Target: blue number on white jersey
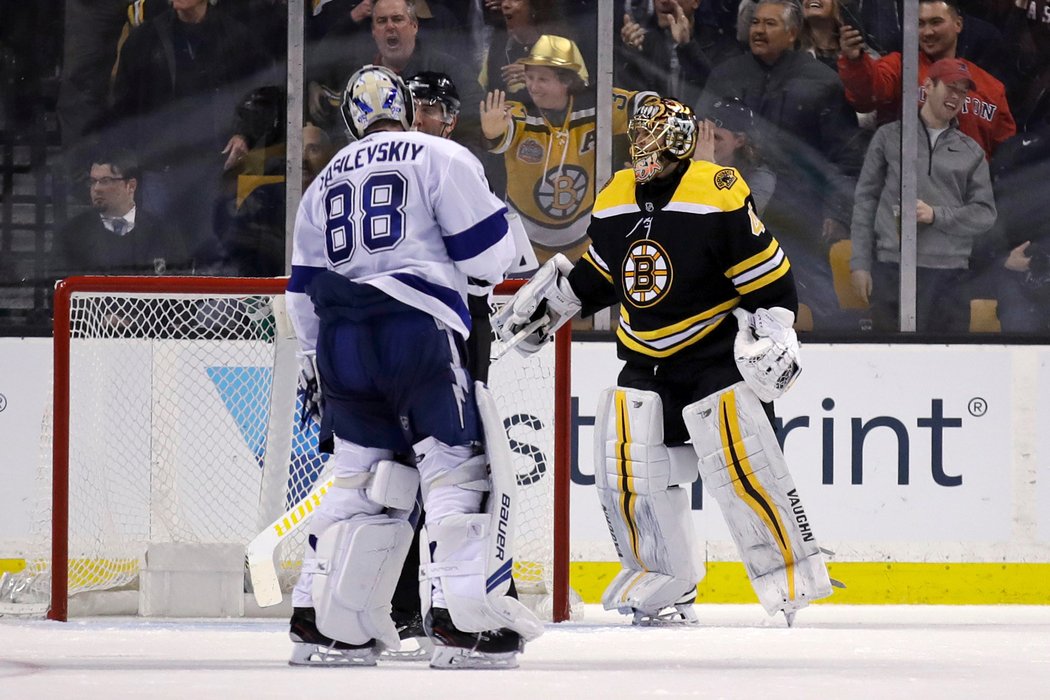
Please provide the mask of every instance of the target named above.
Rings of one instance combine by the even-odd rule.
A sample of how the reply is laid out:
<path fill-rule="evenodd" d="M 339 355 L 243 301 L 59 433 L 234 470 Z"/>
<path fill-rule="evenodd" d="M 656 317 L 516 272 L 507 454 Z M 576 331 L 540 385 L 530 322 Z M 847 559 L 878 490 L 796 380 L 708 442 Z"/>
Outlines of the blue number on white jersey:
<path fill-rule="evenodd" d="M 396 172 L 383 172 L 370 175 L 362 185 L 362 200 L 359 204 L 355 199 L 356 190 L 350 182 L 338 183 L 325 193 L 326 221 L 326 248 L 329 260 L 335 265 L 350 259 L 356 247 L 356 221 L 361 220 L 362 245 L 370 252 L 375 252 L 394 249 L 404 237 L 404 209 L 406 201 L 407 182 L 403 176 Z"/>
<path fill-rule="evenodd" d="M 430 314 L 463 337 L 469 333 L 470 319 L 466 304 L 468 276 L 493 284 L 498 283 L 516 256 L 513 238 L 507 234 L 504 204 L 489 191 L 480 162 L 460 145 L 418 132 L 375 132 L 341 150 L 304 193 L 295 224 L 288 302 L 302 348 L 309 350 L 316 335 L 317 320 L 305 294 L 313 276 L 327 269 L 359 283 L 372 285 L 393 298 Z"/>
<path fill-rule="evenodd" d="M 407 181 L 397 171 L 372 174 L 365 182 L 362 189 L 363 229 L 362 235 L 365 248 L 373 252 L 392 249 L 404 238 L 404 208 L 406 201 Z"/>
<path fill-rule="evenodd" d="M 352 257 L 355 245 L 355 236 L 353 220 L 355 190 L 352 184 L 347 182 L 340 182 L 326 192 L 324 201 L 327 218 L 325 223 L 327 256 L 334 266 Z"/>

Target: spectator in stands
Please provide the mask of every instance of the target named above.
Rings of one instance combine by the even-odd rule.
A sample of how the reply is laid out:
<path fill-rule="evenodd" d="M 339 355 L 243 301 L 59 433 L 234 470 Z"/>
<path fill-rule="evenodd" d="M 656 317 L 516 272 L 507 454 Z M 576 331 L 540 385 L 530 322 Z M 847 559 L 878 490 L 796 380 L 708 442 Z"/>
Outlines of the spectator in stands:
<path fill-rule="evenodd" d="M 1050 0 L 1021 0 L 1012 9 L 1006 27 L 1007 43 L 1017 49 L 1017 72 L 1028 79 L 1015 83 L 1015 89 L 1008 93 L 1012 110 L 1019 131 L 1026 132 L 1040 131 L 1050 123 Z"/>
<path fill-rule="evenodd" d="M 104 122 L 108 108 L 109 82 L 117 54 L 118 42 L 127 18 L 128 0 L 101 0 L 94 2 L 65 2 L 65 27 L 58 98 L 56 109 L 67 159 L 67 176 L 82 177 L 90 164 L 84 161 L 93 155 L 87 144 L 88 137 Z M 7 17 L 6 22 L 13 22 L 15 18 Z"/>
<path fill-rule="evenodd" d="M 729 97 L 739 98 L 759 119 L 757 138 L 767 162 L 777 176 L 777 187 L 762 220 L 774 231 L 794 266 L 801 302 L 810 307 L 817 328 L 828 329 L 845 325 L 849 320 L 840 313 L 827 255 L 827 244 L 848 237 L 853 180 L 860 168 L 862 147 L 855 113 L 846 102 L 836 73 L 807 53 L 793 49 L 802 28 L 802 11 L 796 0 L 759 0 L 754 9 L 749 34 L 750 52 L 716 66 L 709 79 L 697 113 L 706 115 L 715 101 Z"/>
<path fill-rule="evenodd" d="M 636 3 L 631 4 L 636 14 L 627 13 L 623 14 L 617 51 L 620 84 L 629 89 L 653 90 L 662 95 L 671 96 L 691 105 L 696 103 L 713 67 L 724 60 L 741 53 L 740 47 L 731 36 L 723 34 L 713 25 L 696 23 L 696 13 L 701 0 L 652 0 L 653 13 L 639 16 Z"/>
<path fill-rule="evenodd" d="M 1050 223 L 1046 218 L 1045 184 L 1050 180 L 1050 125 L 1044 125 L 1038 129 L 1020 134 L 1002 144 L 991 161 L 990 166 L 998 213 L 995 227 L 979 242 L 980 246 L 973 256 L 982 284 L 979 296 L 998 298 L 998 317 L 1003 333 L 1050 333 Z"/>
<path fill-rule="evenodd" d="M 837 66 L 849 101 L 860 113 L 877 109 L 879 124 L 899 118 L 902 90 L 902 57 L 898 51 L 875 60 L 863 51 L 863 40 L 859 32 L 850 26 L 841 30 L 842 53 Z M 959 116 L 961 130 L 980 144 L 989 157 L 997 146 L 1015 133 L 1016 128 L 1002 83 L 977 65 L 965 59 L 959 59 L 965 61 L 976 86 Z M 959 36 L 964 23 L 954 0 L 920 0 L 919 13 L 919 78 L 922 85 L 932 63 L 945 58 L 956 58 Z M 920 101 L 926 97 L 920 92 Z"/>
<path fill-rule="evenodd" d="M 180 230 L 199 265 L 219 264 L 223 254 L 213 229 L 213 218 L 222 171 L 238 168 L 249 148 L 242 126 L 235 122 L 235 105 L 251 76 L 271 67 L 248 30 L 216 8 L 211 8 L 207 0 L 172 0 L 170 8 L 131 32 L 121 54 L 114 87 L 114 108 L 110 138 L 126 140 L 135 146 L 142 163 L 142 202 Z M 271 75 L 259 82 L 274 82 Z"/>
<path fill-rule="evenodd" d="M 529 56 L 519 60 L 525 69 L 527 89 L 533 101 L 533 107 L 507 100 L 504 93 L 498 90 L 488 93 L 481 112 L 481 128 L 490 151 L 504 156 L 508 184 L 507 193 L 508 209 L 520 215 L 541 263 L 559 251 L 571 259 L 578 259 L 587 248 L 586 228 L 595 193 L 596 116 L 594 91 L 586 90 L 588 73 L 579 50 L 573 41 L 560 36 L 544 35 L 534 44 Z M 631 93 L 614 88 L 613 133 L 625 135 L 629 118 L 636 106 L 655 93 Z"/>
<path fill-rule="evenodd" d="M 697 145 L 694 159 L 705 160 L 737 169 L 747 183 L 754 201 L 756 213 L 762 215 L 775 190 L 776 184 L 776 175 L 762 160 L 758 147 L 753 138 L 755 127 L 753 111 L 737 98 L 727 98 L 715 102 L 701 118 Z"/>
<path fill-rule="evenodd" d="M 800 48 L 809 53 L 833 70 L 837 70 L 837 62 L 840 51 L 840 28 L 843 23 L 841 8 L 839 0 L 807 0 L 803 5 L 804 22 L 800 38 Z"/>
<path fill-rule="evenodd" d="M 173 234 L 161 218 L 136 206 L 135 197 L 139 182 L 139 169 L 135 158 L 129 152 L 116 150 L 95 158 L 90 167 L 90 198 L 92 209 L 70 219 L 57 231 L 53 242 L 50 266 L 52 276 L 57 279 L 76 274 L 163 274 L 190 270 L 191 264 L 181 238 Z"/>
<path fill-rule="evenodd" d="M 320 26 L 315 32 L 329 40 L 344 41 L 370 29 L 372 9 L 375 0 L 325 0 L 321 2 L 314 0 L 312 13 L 318 20 L 314 23 Z M 460 33 L 466 26 L 465 17 L 460 17 L 438 0 L 416 0 L 415 8 L 421 34 L 436 45 L 447 38 L 449 33 Z"/>
<path fill-rule="evenodd" d="M 426 43 L 419 37 L 419 23 L 416 13 L 416 0 L 372 0 L 372 15 L 371 41 L 359 41 L 351 46 L 329 44 L 312 68 L 313 79 L 307 88 L 311 118 L 316 123 L 330 129 L 339 123 L 338 111 L 327 99 L 326 95 L 341 96 L 347 77 L 361 66 L 369 63 L 386 67 L 407 78 L 423 71 L 436 71 L 449 75 L 460 89 L 463 107 L 455 140 L 469 147 L 477 148 L 478 136 L 477 106 L 481 100 L 481 93 L 471 69 L 470 64 L 435 48 L 435 44 Z"/>
<path fill-rule="evenodd" d="M 993 226 L 997 215 L 987 161 L 979 144 L 960 130 L 957 118 L 966 103 L 967 94 L 976 87 L 967 62 L 947 57 L 929 66 L 924 83 L 926 99 L 920 112 L 918 201 L 915 216 L 918 222 L 916 284 L 917 330 L 929 332 L 965 332 L 968 328 L 970 300 L 968 292 L 969 262 L 975 239 Z M 853 215 L 851 273 L 854 290 L 871 305 L 873 328 L 890 332 L 898 327 L 900 264 L 900 219 L 903 215 L 899 198 L 901 121 L 897 121 L 878 129 L 867 153 L 857 188 Z"/>
<path fill-rule="evenodd" d="M 235 201 L 230 203 L 232 214 L 222 229 L 226 232 L 223 239 L 228 271 L 239 276 L 277 276 L 286 272 L 285 198 L 286 194 L 282 143 L 280 157 L 276 159 L 280 168 L 280 174 L 239 176 Z M 327 164 L 336 151 L 327 132 L 308 122 L 303 128 L 302 188 L 304 192 Z M 285 136 L 282 129 L 280 136 L 282 142 Z"/>
<path fill-rule="evenodd" d="M 499 5 L 504 25 L 495 29 L 489 47 L 486 52 L 478 81 L 484 91 L 501 90 L 511 99 L 531 106 L 531 100 L 525 85 L 524 65 L 517 61 L 528 56 L 531 49 L 541 35 L 550 34 L 569 37 L 568 29 L 562 19 L 557 0 L 501 0 Z"/>

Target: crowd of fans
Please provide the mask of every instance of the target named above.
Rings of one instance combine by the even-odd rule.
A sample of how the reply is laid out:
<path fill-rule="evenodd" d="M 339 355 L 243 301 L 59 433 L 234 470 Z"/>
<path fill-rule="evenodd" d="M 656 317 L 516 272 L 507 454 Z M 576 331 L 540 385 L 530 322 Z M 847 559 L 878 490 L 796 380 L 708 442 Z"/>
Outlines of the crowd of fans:
<path fill-rule="evenodd" d="M 614 0 L 613 154 L 597 154 L 596 3 L 585 0 L 307 0 L 303 179 L 307 184 L 347 137 L 337 110 L 346 78 L 365 62 L 387 66 L 408 79 L 421 72 L 445 74 L 455 86 L 462 106 L 453 137 L 480 157 L 494 189 L 522 219 L 541 261 L 558 250 L 576 258 L 586 249 L 585 229 L 596 190 L 596 158 L 612 157 L 616 169 L 624 164 L 623 136 L 630 113 L 654 92 L 692 104 L 701 120 L 697 157 L 737 168 L 749 184 L 763 222 L 773 230 L 792 260 L 806 313 L 800 314 L 800 328 L 834 332 L 896 328 L 894 277 L 900 274 L 899 225 L 909 215 L 918 221 L 920 332 L 966 332 L 969 299 L 995 299 L 1003 332 L 1050 332 L 1050 225 L 1038 210 L 1050 156 L 1050 0 L 919 0 L 919 211 L 902 211 L 892 174 L 899 165 L 903 0 Z M 287 7 L 283 0 L 112 0 L 68 4 L 66 26 L 79 22 L 85 30 L 67 34 L 58 105 L 69 176 L 83 187 L 85 214 L 72 217 L 54 233 L 52 273 L 170 273 L 276 275 L 284 273 L 284 54 Z"/>

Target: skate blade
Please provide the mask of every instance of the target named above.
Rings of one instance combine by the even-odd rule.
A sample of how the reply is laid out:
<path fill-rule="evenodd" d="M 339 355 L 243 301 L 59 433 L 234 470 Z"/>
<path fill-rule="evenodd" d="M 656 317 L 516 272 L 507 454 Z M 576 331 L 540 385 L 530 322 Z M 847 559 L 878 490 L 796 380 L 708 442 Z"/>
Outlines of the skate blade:
<path fill-rule="evenodd" d="M 644 627 L 698 625 L 699 621 L 692 604 L 677 604 L 673 608 L 654 614 L 635 610 L 633 614 L 632 625 Z"/>
<path fill-rule="evenodd" d="M 384 649 L 381 656 L 384 660 L 415 661 L 424 661 L 430 659 L 433 654 L 435 647 L 434 643 L 427 637 L 409 637 L 401 640 L 401 650 Z M 414 644 L 415 648 L 411 648 Z"/>
<path fill-rule="evenodd" d="M 292 655 L 288 663 L 292 666 L 325 666 L 329 667 L 346 666 L 376 666 L 379 655 L 378 650 L 374 648 L 341 650 L 308 643 L 293 643 Z"/>
<path fill-rule="evenodd" d="M 430 664 L 430 668 L 441 669 L 512 669 L 518 667 L 517 652 L 493 653 L 478 652 L 469 649 L 454 647 L 436 646 Z"/>

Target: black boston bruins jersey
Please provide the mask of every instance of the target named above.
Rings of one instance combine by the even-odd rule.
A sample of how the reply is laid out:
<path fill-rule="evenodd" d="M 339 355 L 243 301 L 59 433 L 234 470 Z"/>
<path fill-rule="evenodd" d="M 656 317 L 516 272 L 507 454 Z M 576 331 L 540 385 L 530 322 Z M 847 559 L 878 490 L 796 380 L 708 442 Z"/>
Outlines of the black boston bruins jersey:
<path fill-rule="evenodd" d="M 704 161 L 689 161 L 684 172 L 673 174 L 660 193 L 649 185 L 637 187 L 632 170 L 621 170 L 597 197 L 588 231 L 592 245 L 570 275 L 570 283 L 583 303 L 585 314 L 619 301 L 618 356 L 630 365 L 694 365 L 700 362 L 730 363 L 737 322 L 730 312 L 739 305 L 748 310 L 778 306 L 797 311 L 797 297 L 789 262 L 779 245 L 755 213 L 749 189 L 736 170 Z"/>

